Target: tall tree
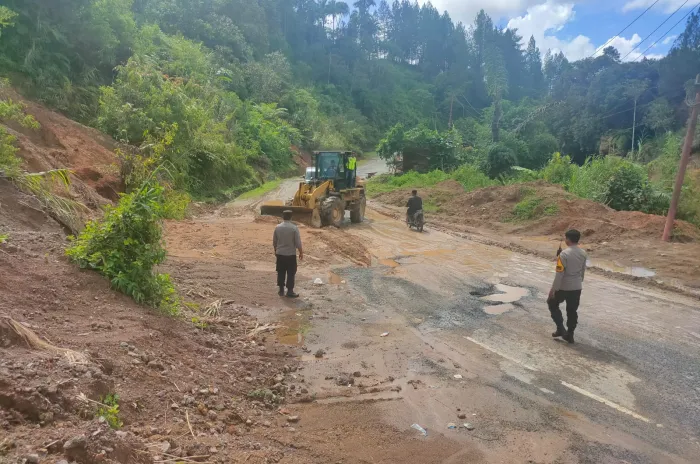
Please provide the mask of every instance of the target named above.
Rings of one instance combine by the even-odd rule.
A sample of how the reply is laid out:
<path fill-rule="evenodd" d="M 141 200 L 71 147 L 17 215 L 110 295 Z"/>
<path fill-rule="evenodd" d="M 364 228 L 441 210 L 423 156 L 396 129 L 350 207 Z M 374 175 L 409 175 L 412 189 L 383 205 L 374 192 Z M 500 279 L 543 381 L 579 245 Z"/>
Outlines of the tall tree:
<path fill-rule="evenodd" d="M 533 35 L 531 36 L 525 54 L 525 64 L 527 71 L 527 84 L 529 88 L 528 94 L 534 97 L 540 97 L 544 91 L 545 82 L 544 78 L 542 61 L 539 48 L 536 46 L 536 42 Z"/>

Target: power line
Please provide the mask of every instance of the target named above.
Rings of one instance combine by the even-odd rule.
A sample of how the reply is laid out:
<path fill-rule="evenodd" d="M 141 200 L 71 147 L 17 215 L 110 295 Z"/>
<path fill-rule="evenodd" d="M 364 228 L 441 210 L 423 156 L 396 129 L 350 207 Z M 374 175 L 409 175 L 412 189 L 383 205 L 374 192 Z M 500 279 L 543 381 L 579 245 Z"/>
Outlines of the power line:
<path fill-rule="evenodd" d="M 655 41 L 634 60 L 636 61 L 643 57 L 644 57 L 645 53 L 651 49 L 655 45 L 665 37 L 677 26 L 684 20 L 694 11 L 695 7 L 694 7 L 689 10 L 689 12 L 684 16 L 665 33 L 659 38 Z M 700 3 L 697 4 L 696 7 L 700 6 Z M 700 7 L 699 9 L 698 11 L 700 11 Z"/>
<path fill-rule="evenodd" d="M 628 56 L 659 29 L 681 9 L 687 4 L 689 0 L 685 0 L 685 2 L 675 11 L 670 15 L 653 31 L 626 54 L 621 60 L 622 62 Z"/>
<path fill-rule="evenodd" d="M 617 37 L 620 37 L 622 33 L 623 33 L 630 27 L 646 13 L 655 5 L 657 4 L 659 0 L 655 0 L 651 5 L 630 23 L 618 33 L 612 37 L 604 44 L 595 51 L 589 58 L 594 56 L 602 50 Z"/>
<path fill-rule="evenodd" d="M 680 92 L 677 89 L 676 91 L 658 95 L 652 100 L 646 103 L 639 105 L 637 105 L 637 109 L 651 105 L 655 101 L 659 98 L 670 96 L 680 96 L 681 93 L 685 93 L 685 89 L 681 89 Z M 594 119 L 594 121 L 598 121 L 604 119 L 621 114 L 635 110 L 632 108 L 628 108 L 628 109 L 608 114 Z"/>

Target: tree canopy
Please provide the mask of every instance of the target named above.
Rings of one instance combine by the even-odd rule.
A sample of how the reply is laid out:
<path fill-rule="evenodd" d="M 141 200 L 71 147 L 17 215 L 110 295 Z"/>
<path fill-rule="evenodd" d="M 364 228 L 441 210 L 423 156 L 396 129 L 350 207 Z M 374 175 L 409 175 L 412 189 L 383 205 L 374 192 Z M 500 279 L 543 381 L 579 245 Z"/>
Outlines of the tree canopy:
<path fill-rule="evenodd" d="M 694 78 L 700 58 L 700 13 L 694 12 L 665 59 L 623 62 L 613 46 L 592 58 L 571 62 L 558 50 L 541 50 L 533 37 L 521 37 L 517 30 L 498 27 L 482 10 L 470 25 L 456 22 L 428 2 L 358 0 L 351 4 L 333 0 L 18 0 L 3 0 L 0 10 L 0 71 L 28 96 L 135 145 L 144 146 L 169 134 L 170 140 L 162 156 L 176 165 L 183 187 L 206 195 L 259 182 L 261 176 L 290 169 L 296 145 L 304 149 L 339 148 L 371 151 L 390 129 L 399 123 L 409 135 L 455 141 L 472 148 L 481 163 L 499 171 L 514 163 L 531 169 L 542 167 L 556 149 L 580 163 L 594 153 L 626 155 L 633 146 L 642 148 L 645 142 L 681 128 L 687 117 L 685 83 Z"/>

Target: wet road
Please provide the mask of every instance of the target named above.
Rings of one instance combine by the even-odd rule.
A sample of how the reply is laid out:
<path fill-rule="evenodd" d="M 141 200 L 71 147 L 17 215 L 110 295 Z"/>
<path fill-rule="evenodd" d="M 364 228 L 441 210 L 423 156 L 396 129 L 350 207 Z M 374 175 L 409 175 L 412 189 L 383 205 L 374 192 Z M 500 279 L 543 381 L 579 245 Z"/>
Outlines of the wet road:
<path fill-rule="evenodd" d="M 699 462 L 700 398 L 700 313 L 697 301 L 652 291 L 591 275 L 587 277 L 582 299 L 576 345 L 570 345 L 551 338 L 550 333 L 554 328 L 544 301 L 554 275 L 554 263 L 479 244 L 430 230 L 422 234 L 410 231 L 400 222 L 370 210 L 367 221 L 360 226 L 347 228 L 347 233 L 361 236 L 375 258 L 376 266 L 366 270 L 348 269 L 342 274 L 365 297 L 370 306 L 391 307 L 414 326 L 414 334 L 426 342 L 438 346 L 472 373 L 494 382 L 504 380 L 502 387 L 517 395 L 525 395 L 541 407 L 552 405 L 571 411 L 592 423 L 609 427 L 618 434 L 620 450 L 634 450 L 628 462 Z M 615 452 L 602 454 L 612 459 Z"/>
<path fill-rule="evenodd" d="M 465 444 L 465 450 L 440 463 L 476 462 L 599 463 L 698 463 L 700 454 L 700 312 L 699 301 L 590 274 L 585 279 L 575 345 L 552 339 L 553 325 L 544 301 L 554 275 L 555 263 L 466 240 L 429 228 L 422 234 L 410 230 L 401 222 L 368 208 L 365 223 L 344 226 L 344 232 L 360 238 L 373 257 L 371 268 L 343 267 L 334 269 L 325 289 L 314 288 L 311 300 L 326 316 L 314 320 L 304 338 L 306 345 L 322 347 L 329 353 L 322 360 L 306 357 L 305 373 L 321 403 L 366 400 L 397 400 L 375 404 L 372 414 L 381 414 L 389 425 L 406 431 L 413 422 Z M 329 386 L 328 376 L 360 369 L 373 388 L 350 392 Z M 459 427 L 465 420 L 477 426 L 474 435 Z M 481 453 L 478 458 L 471 454 L 475 446 Z M 455 430 L 446 428 L 451 422 L 458 426 Z M 456 410 L 467 413 L 458 418 Z"/>

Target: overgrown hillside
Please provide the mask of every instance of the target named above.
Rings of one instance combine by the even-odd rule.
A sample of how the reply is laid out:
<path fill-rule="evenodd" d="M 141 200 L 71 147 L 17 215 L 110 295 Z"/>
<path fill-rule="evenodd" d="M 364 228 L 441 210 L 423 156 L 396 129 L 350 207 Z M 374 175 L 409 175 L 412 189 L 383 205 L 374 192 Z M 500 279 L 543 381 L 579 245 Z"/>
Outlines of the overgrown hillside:
<path fill-rule="evenodd" d="M 539 169 L 557 149 L 580 163 L 594 153 L 630 155 L 641 160 L 653 159 L 659 135 L 682 128 L 687 115 L 685 84 L 694 77 L 700 57 L 700 14 L 694 12 L 670 54 L 665 59 L 626 63 L 612 46 L 595 57 L 571 63 L 562 54 L 539 49 L 534 40 L 520 37 L 516 30 L 501 29 L 482 11 L 471 25 L 457 24 L 429 3 L 356 1 L 352 5 L 339 1 L 290 0 L 3 0 L 0 12 L 0 69 L 24 94 L 140 149 L 140 156 L 155 165 L 166 162 L 174 167 L 176 186 L 202 197 L 240 192 L 292 169 L 293 145 L 306 149 L 341 147 L 371 150 L 386 131 L 398 124 L 408 129 L 422 125 L 436 131 L 454 130 L 448 141 L 473 148 L 476 155 L 491 159 L 488 172 L 494 176 L 513 165 Z M 450 159 L 438 164 L 449 167 Z"/>

